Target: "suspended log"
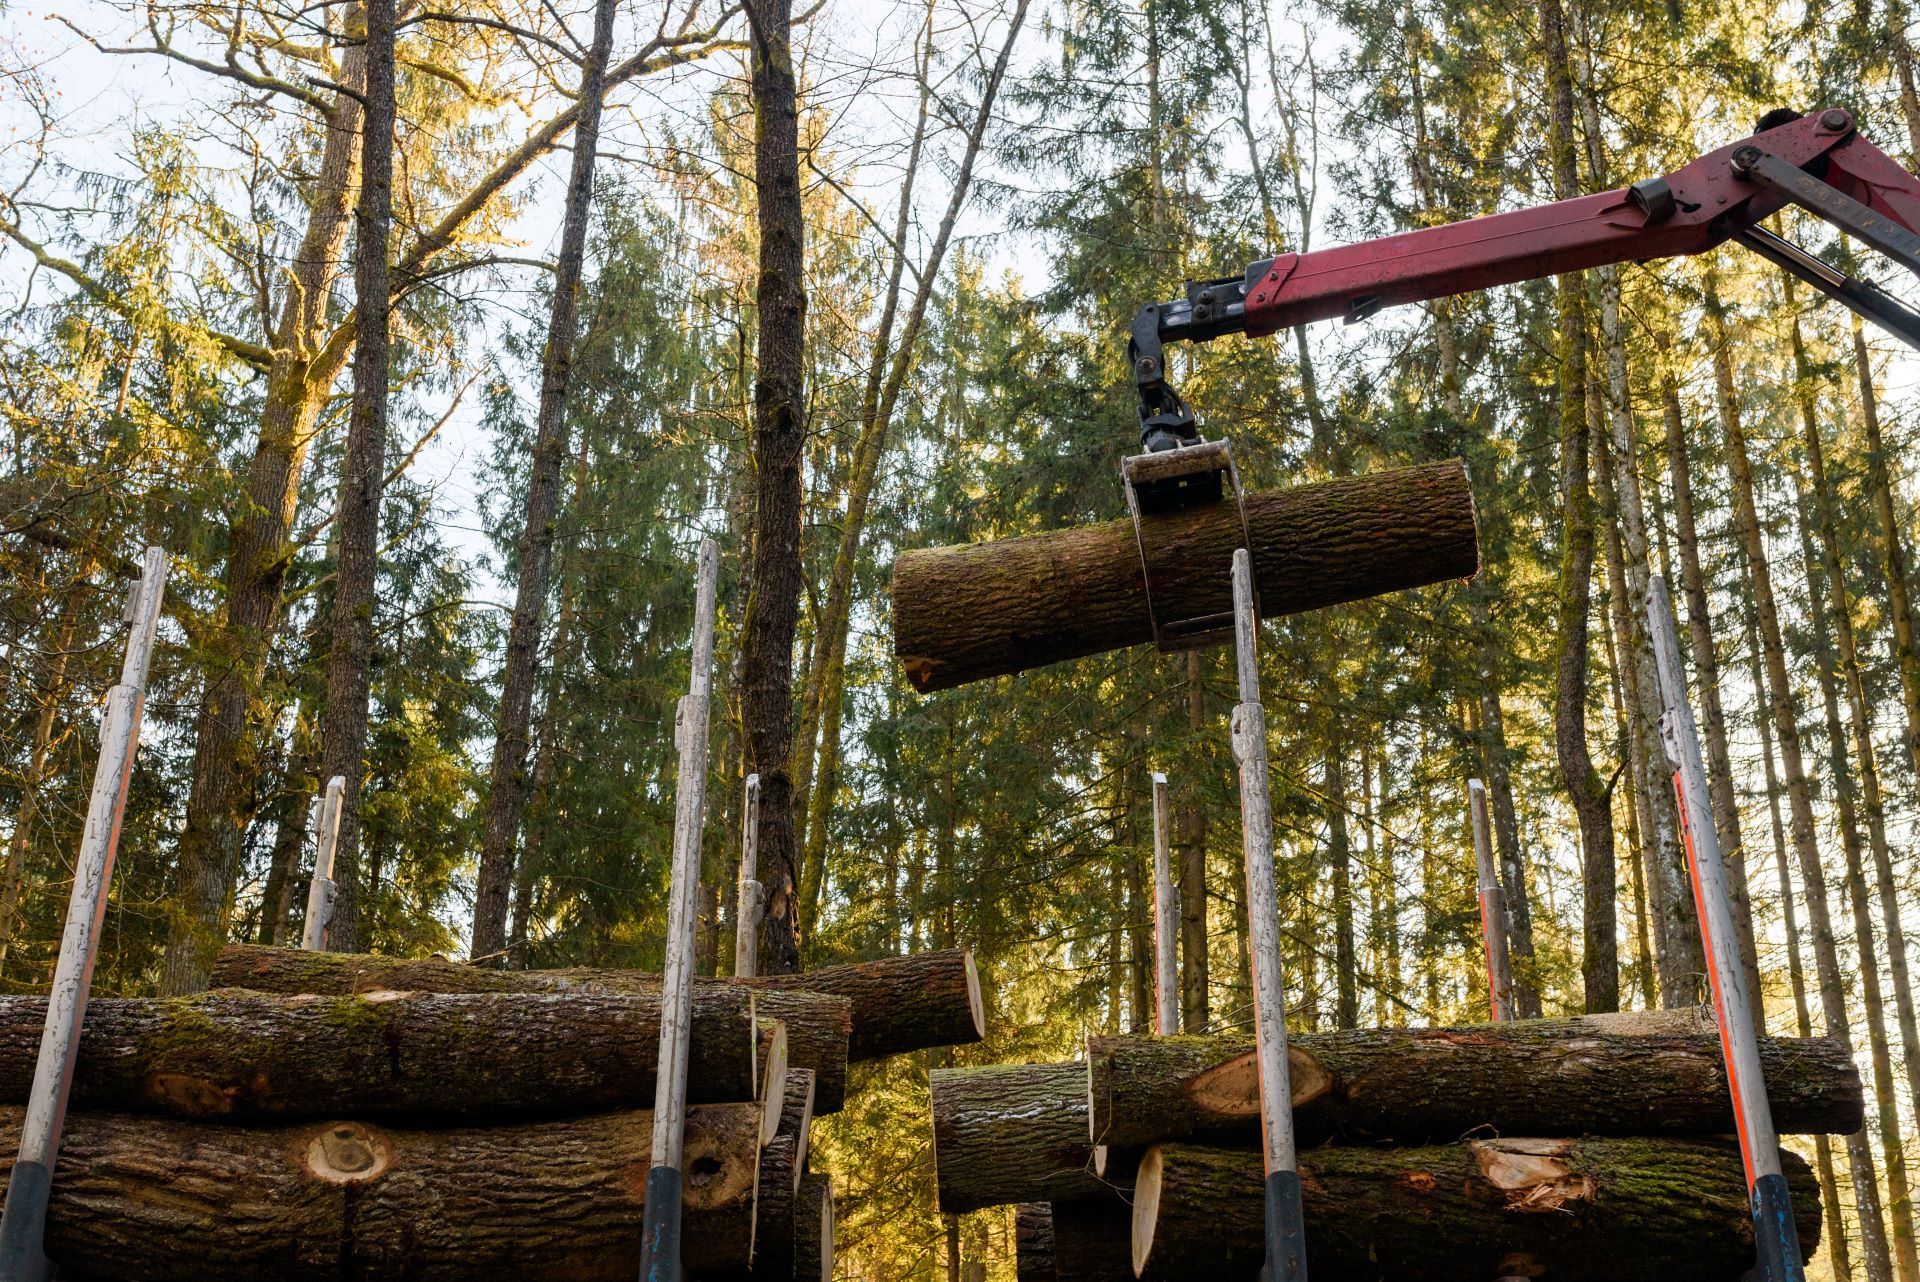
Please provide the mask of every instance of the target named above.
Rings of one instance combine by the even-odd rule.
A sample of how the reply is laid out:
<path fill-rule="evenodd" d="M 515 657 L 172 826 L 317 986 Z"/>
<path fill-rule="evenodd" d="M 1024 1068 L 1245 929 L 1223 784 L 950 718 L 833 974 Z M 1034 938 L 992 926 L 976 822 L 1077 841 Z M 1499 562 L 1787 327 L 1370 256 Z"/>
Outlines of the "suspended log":
<path fill-rule="evenodd" d="M 651 1144 L 651 1113 L 632 1111 L 512 1126 L 426 1131 L 388 1129 L 355 1120 L 260 1128 L 83 1111 L 69 1116 L 54 1183 L 45 1243 L 55 1262 L 77 1274 L 158 1282 L 387 1282 L 630 1282 L 638 1273 L 644 1184 Z M 745 1268 L 753 1230 L 760 1111 L 752 1103 L 698 1106 L 687 1113 L 684 1251 L 688 1269 L 701 1273 Z M 23 1109 L 0 1109 L 0 1148 L 11 1164 Z"/>
<path fill-rule="evenodd" d="M 652 1104 L 660 1018 L 658 997 L 645 995 L 461 994 L 378 992 L 336 997 L 227 992 L 176 999 L 95 999 L 87 1007 L 73 1089 L 72 1105 L 85 1109 L 147 1111 L 207 1119 L 338 1117 L 420 1118 L 599 1111 Z M 757 1062 L 764 1054 L 784 1058 L 784 1031 L 770 1020 L 763 1047 L 757 1048 L 753 994 L 714 988 L 696 999 L 689 1087 L 695 1104 L 758 1099 Z M 43 997 L 0 997 L 0 1103 L 24 1103 L 33 1074 L 47 1005 Z"/>
<path fill-rule="evenodd" d="M 1394 1029 L 1309 1033 L 1291 1039 L 1290 1062 L 1296 1124 L 1303 1142 L 1446 1142 L 1469 1134 L 1720 1135 L 1734 1130 L 1720 1042 L 1699 1011 L 1688 1010 L 1422 1029 Z M 1091 1137 L 1113 1150 L 1178 1140 L 1241 1141 L 1259 1133 L 1258 1084 L 1251 1040 L 1233 1037 L 1097 1037 L 1088 1040 L 1087 1066 Z M 1853 1133 L 1862 1123 L 1862 1085 L 1856 1066 L 1841 1046 L 1827 1039 L 1762 1038 L 1762 1059 L 1775 1121 L 1781 1133 Z"/>
<path fill-rule="evenodd" d="M 892 592 L 895 653 L 916 689 L 928 692 L 1150 641 L 1152 636 L 1139 549 L 1131 521 L 1116 521 L 995 542 L 902 552 L 894 566 Z M 1479 567 L 1474 508 L 1463 465 L 1456 460 L 1246 496 L 1245 505 L 1262 613 L 1275 617 L 1471 575 Z M 1238 511 L 1230 502 L 1145 518 L 1154 605 L 1164 620 L 1211 616 L 1231 611 L 1229 568 L 1232 551 L 1244 541 Z"/>
<path fill-rule="evenodd" d="M 657 975 L 620 970 L 505 971 L 464 965 L 443 958 L 409 959 L 359 954 L 335 954 L 238 944 L 220 950 L 212 981 L 217 986 L 283 993 L 347 994 L 374 991 L 570 993 L 632 994 L 658 993 Z M 758 1013 L 785 1023 L 789 1066 L 813 1069 L 816 1075 L 816 1114 L 836 1112 L 843 1103 L 852 1006 L 848 999 L 807 990 L 755 986 Z M 738 987 L 731 981 L 703 980 L 695 984 L 695 995 Z"/>
<path fill-rule="evenodd" d="M 808 1173 L 802 1176 L 796 1197 L 794 1278 L 799 1282 L 832 1282 L 834 1257 L 835 1213 L 830 1180 L 824 1174 Z"/>
<path fill-rule="evenodd" d="M 942 1212 L 956 1214 L 998 1204 L 1055 1201 L 1116 1193 L 1092 1172 L 1088 1126 L 1085 1065 L 1075 1063 L 934 1069 L 930 1075 L 938 1204 Z"/>
<path fill-rule="evenodd" d="M 1697 1140 L 1610 1138 L 1580 1140 L 1502 1139 L 1411 1149 L 1321 1148 L 1301 1154 L 1307 1250 L 1313 1282 L 1484 1282 L 1503 1277 L 1544 1278 L 1559 1282 L 1617 1282 L 1623 1275 L 1733 1282 L 1754 1264 L 1752 1232 L 1740 1153 L 1732 1143 Z M 1139 1167 L 1133 1202 L 1132 1263 L 1142 1282 L 1211 1282 L 1219 1277 L 1254 1277 L 1263 1255 L 1263 1173 L 1259 1153 L 1165 1144 L 1148 1150 Z M 1796 1154 L 1782 1153 L 1804 1256 L 1810 1259 L 1821 1231 L 1818 1192 L 1807 1166 Z"/>

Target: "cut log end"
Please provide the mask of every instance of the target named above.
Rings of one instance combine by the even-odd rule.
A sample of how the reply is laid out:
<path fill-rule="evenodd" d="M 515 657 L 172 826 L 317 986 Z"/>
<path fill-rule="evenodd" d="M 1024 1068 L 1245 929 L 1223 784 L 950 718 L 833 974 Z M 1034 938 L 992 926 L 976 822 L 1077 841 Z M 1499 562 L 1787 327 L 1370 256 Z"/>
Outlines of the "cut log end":
<path fill-rule="evenodd" d="M 1131 1227 L 1131 1260 L 1136 1277 L 1142 1273 L 1150 1256 L 1155 1226 L 1158 1216 L 1159 1201 L 1164 1165 L 1160 1146 L 1154 1146 L 1143 1155 L 1136 1172 Z"/>
<path fill-rule="evenodd" d="M 964 967 L 968 1000 L 972 1017 L 976 1040 L 984 1040 L 987 1028 L 985 1010 L 978 970 L 972 950 L 967 948 L 964 952 Z"/>
<path fill-rule="evenodd" d="M 783 1104 L 783 1093 L 789 1065 L 786 1031 L 784 1021 L 770 1020 L 771 1030 L 765 1039 L 764 1066 L 759 1085 L 762 1119 L 760 1142 L 763 1146 L 771 1142 L 778 1130 Z"/>

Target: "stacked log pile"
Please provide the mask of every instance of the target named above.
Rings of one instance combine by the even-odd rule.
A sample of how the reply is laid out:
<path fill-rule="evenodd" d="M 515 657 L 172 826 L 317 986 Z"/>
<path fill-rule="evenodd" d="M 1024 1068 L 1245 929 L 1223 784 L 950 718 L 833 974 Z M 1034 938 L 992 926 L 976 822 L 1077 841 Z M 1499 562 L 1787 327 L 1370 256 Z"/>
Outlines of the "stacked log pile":
<path fill-rule="evenodd" d="M 99 1279 L 401 1279 L 442 1282 L 510 1276 L 521 1282 L 637 1277 L 661 1009 L 657 976 L 619 970 L 491 971 L 456 964 L 243 947 L 221 954 L 215 991 L 185 999 L 96 999 L 89 1004 L 48 1220 L 47 1249 L 68 1275 Z M 985 1033 L 977 979 L 969 953 L 951 950 L 761 980 L 696 982 L 688 1084 L 683 1258 L 694 1279 L 827 1281 L 833 1270 L 832 1186 L 807 1164 L 812 1119 L 841 1107 L 848 1063 L 916 1048 L 977 1042 Z M 44 998 L 0 998 L 0 1152 L 12 1159 L 45 1015 Z"/>
<path fill-rule="evenodd" d="M 1601 1282 L 1631 1271 L 1732 1282 L 1753 1265 L 1750 1218 L 1717 1035 L 1705 1012 L 1683 1011 L 1426 1029 L 1326 1032 L 1294 1038 L 1291 1063 L 1311 1270 L 1316 1282 L 1483 1282 L 1504 1276 Z M 949 1213 L 1013 1203 L 1019 1282 L 1187 1282 L 1257 1273 L 1263 1252 L 1258 1083 L 1250 1040 L 1234 1037 L 1094 1037 L 1082 1062 L 935 1071 L 932 1083 L 938 1198 Z M 1762 1039 L 1769 1096 L 1781 1132 L 1849 1134 L 1862 1124 L 1862 1085 L 1849 1055 L 1828 1039 Z M 1805 1252 L 1813 1252 L 1821 1226 L 1817 1190 L 1804 1161 L 1783 1155 Z"/>

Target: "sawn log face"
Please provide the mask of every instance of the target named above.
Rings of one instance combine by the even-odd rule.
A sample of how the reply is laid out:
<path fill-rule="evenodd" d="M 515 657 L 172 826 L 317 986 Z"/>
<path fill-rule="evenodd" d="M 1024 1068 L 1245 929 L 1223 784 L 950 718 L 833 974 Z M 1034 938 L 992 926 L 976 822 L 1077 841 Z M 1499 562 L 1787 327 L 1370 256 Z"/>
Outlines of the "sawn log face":
<path fill-rule="evenodd" d="M 895 563 L 891 596 L 896 654 L 917 690 L 928 692 L 1152 640 L 1139 550 L 1131 521 L 1117 521 L 1002 541 L 904 552 Z M 1246 513 L 1263 616 L 1276 617 L 1445 580 L 1469 578 L 1479 567 L 1475 515 L 1464 467 L 1454 460 L 1246 496 Z M 1148 517 L 1145 527 L 1155 606 L 1165 620 L 1231 611 L 1229 568 L 1232 551 L 1244 541 L 1237 509 L 1230 502 Z"/>

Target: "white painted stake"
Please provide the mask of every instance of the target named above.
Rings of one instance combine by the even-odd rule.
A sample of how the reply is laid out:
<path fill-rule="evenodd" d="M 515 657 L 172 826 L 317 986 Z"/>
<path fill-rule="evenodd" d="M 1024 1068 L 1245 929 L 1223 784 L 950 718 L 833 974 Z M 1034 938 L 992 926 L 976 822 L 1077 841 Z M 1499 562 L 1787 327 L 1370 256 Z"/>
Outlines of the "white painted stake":
<path fill-rule="evenodd" d="M 1480 779 L 1469 779 L 1468 786 L 1471 821 L 1478 873 L 1478 891 L 1492 1018 L 1496 1022 L 1510 1022 L 1514 1016 L 1507 908 L 1503 889 L 1498 878 L 1491 842 L 1486 789 Z"/>
<path fill-rule="evenodd" d="M 757 942 L 763 904 L 763 886 L 757 879 L 757 847 L 760 785 L 758 773 L 750 773 L 745 780 L 742 820 L 742 849 L 737 890 L 735 977 L 748 978 L 757 976 Z"/>
<path fill-rule="evenodd" d="M 22 1125 L 19 1154 L 8 1189 L 6 1214 L 0 1225 L 0 1269 L 10 1277 L 43 1276 L 46 1196 L 60 1145 L 77 1046 L 87 1004 L 139 734 L 147 677 L 169 564 L 161 547 L 145 550 L 142 575 L 131 592 L 123 618 L 131 626 L 120 682 L 108 691 L 102 721 L 99 756 L 31 1091 Z"/>
<path fill-rule="evenodd" d="M 324 951 L 338 888 L 331 876 L 337 847 L 346 780 L 343 776 L 335 776 L 328 781 L 323 798 L 318 803 L 319 820 L 316 844 L 314 872 L 310 883 L 303 929 L 302 950 Z"/>
<path fill-rule="evenodd" d="M 1157 771 L 1152 774 L 1152 790 L 1154 813 L 1154 926 L 1157 1034 L 1168 1037 L 1179 1032 L 1179 999 L 1176 954 L 1176 935 L 1179 904 L 1170 869 L 1170 825 L 1167 775 Z"/>
<path fill-rule="evenodd" d="M 1270 1282 L 1306 1282 L 1307 1275 L 1285 1021 L 1286 1007 L 1279 934 L 1266 725 L 1259 692 L 1257 619 L 1249 552 L 1244 548 L 1235 550 L 1232 564 L 1238 697 L 1231 719 L 1232 748 L 1239 766 L 1252 980 L 1261 1105 L 1263 1158 L 1266 1171 L 1266 1262 L 1263 1276 Z"/>
<path fill-rule="evenodd" d="M 711 539 L 703 539 L 698 554 L 696 606 L 689 693 L 678 702 L 675 736 L 679 755 L 667 942 L 662 990 L 661 1029 L 651 1155 L 653 1167 L 678 1171 L 682 1166 L 690 1032 L 697 896 L 708 762 L 709 711 L 717 570 L 717 547 Z"/>

